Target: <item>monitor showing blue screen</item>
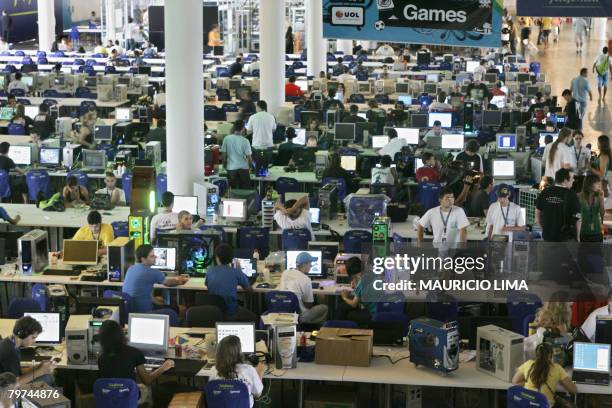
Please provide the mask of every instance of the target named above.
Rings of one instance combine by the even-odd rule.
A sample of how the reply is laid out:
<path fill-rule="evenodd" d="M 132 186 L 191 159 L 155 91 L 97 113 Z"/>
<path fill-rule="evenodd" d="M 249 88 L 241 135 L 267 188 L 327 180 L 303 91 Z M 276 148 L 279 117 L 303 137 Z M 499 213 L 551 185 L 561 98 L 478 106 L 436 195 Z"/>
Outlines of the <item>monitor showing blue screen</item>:
<path fill-rule="evenodd" d="M 517 148 L 517 139 L 516 134 L 497 134 L 497 151 L 515 151 Z"/>
<path fill-rule="evenodd" d="M 573 367 L 574 370 L 583 370 L 601 372 L 609 372 L 610 358 L 610 344 L 589 343 L 575 342 L 574 344 Z"/>

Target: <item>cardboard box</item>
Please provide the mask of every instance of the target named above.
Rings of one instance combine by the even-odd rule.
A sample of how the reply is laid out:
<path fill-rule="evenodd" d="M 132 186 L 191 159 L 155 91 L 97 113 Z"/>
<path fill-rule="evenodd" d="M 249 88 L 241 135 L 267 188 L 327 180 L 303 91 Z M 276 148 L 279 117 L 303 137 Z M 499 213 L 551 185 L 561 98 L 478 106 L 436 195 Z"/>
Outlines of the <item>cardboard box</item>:
<path fill-rule="evenodd" d="M 320 387 L 318 386 L 313 392 L 309 392 L 305 398 L 304 404 L 304 408 L 357 408 L 357 394 L 355 390 L 350 390 L 345 387 L 334 387 L 326 386 Z"/>
<path fill-rule="evenodd" d="M 361 329 L 331 328 L 324 327 L 320 330 L 316 340 L 315 355 L 315 364 L 343 365 L 369 367 L 372 353 L 373 339 L 373 331 Z"/>
<path fill-rule="evenodd" d="M 189 392 L 187 393 L 179 393 L 174 396 L 168 407 L 169 408 L 199 408 L 203 406 L 203 392 Z"/>

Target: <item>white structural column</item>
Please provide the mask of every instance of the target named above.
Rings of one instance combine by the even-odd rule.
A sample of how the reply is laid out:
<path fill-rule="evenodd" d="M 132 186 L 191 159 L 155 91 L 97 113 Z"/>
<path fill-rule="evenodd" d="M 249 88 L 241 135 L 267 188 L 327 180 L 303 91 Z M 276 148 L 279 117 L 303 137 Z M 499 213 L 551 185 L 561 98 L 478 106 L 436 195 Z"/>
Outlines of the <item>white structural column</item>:
<path fill-rule="evenodd" d="M 327 63 L 326 59 L 327 51 L 327 40 L 323 38 L 322 5 L 322 0 L 308 0 L 306 3 L 306 25 L 307 67 L 307 76 L 318 76 L 320 71 L 326 71 Z"/>
<path fill-rule="evenodd" d="M 48 52 L 51 50 L 52 44 L 54 42 L 55 32 L 55 27 L 54 0 L 38 0 L 38 29 L 39 49 Z"/>
<path fill-rule="evenodd" d="M 260 54 L 261 58 L 260 73 L 260 99 L 266 101 L 268 106 L 268 112 L 276 114 L 284 102 L 285 62 L 284 24 L 285 22 L 285 0 L 262 0 L 260 3 Z"/>
<path fill-rule="evenodd" d="M 165 0 L 165 64 L 166 83 L 167 161 L 168 190 L 175 194 L 192 195 L 194 182 L 202 179 L 204 171 L 204 110 L 203 70 L 202 60 L 203 52 L 203 17 L 201 0 Z"/>
<path fill-rule="evenodd" d="M 106 18 L 105 17 L 106 33 L 106 40 L 116 40 L 116 30 L 117 26 L 116 15 L 116 7 L 115 0 L 105 0 Z"/>
<path fill-rule="evenodd" d="M 337 42 L 337 46 L 336 48 L 338 52 L 339 51 L 340 51 L 344 53 L 344 55 L 352 55 L 353 45 L 353 41 L 351 40 L 339 39 L 335 41 Z"/>
<path fill-rule="evenodd" d="M 592 24 L 591 39 L 600 41 L 605 40 L 607 41 L 608 37 L 607 32 L 608 18 L 592 18 Z M 605 45 L 607 46 L 607 42 Z"/>

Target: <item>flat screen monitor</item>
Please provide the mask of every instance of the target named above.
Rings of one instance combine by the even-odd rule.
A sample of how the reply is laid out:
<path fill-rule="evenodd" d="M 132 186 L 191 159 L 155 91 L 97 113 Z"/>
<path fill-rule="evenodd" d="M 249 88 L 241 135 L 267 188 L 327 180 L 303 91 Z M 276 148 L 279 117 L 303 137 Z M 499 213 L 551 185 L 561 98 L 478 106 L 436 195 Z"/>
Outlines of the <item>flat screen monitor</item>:
<path fill-rule="evenodd" d="M 243 353 L 255 353 L 255 327 L 254 323 L 216 323 L 217 345 L 226 337 L 232 335 L 236 336 L 240 339 L 241 351 Z"/>
<path fill-rule="evenodd" d="M 467 61 L 466 62 L 466 71 L 472 73 L 473 73 L 476 67 L 479 66 L 480 62 L 476 60 L 469 60 Z"/>
<path fill-rule="evenodd" d="M 346 141 L 355 141 L 355 131 L 356 125 L 353 123 L 336 123 L 334 129 L 334 136 L 335 140 Z"/>
<path fill-rule="evenodd" d="M 61 152 L 61 148 L 41 148 L 39 153 L 40 157 L 39 158 L 40 164 L 50 166 L 57 166 L 60 164 Z"/>
<path fill-rule="evenodd" d="M 424 128 L 428 127 L 428 114 L 426 113 L 416 113 L 411 115 L 411 127 L 416 128 Z"/>
<path fill-rule="evenodd" d="M 0 107 L 0 120 L 7 121 L 11 120 L 13 118 L 15 111 L 15 109 L 7 106 L 2 106 L 4 107 Z"/>
<path fill-rule="evenodd" d="M 59 344 L 61 341 L 61 336 L 60 313 L 36 313 L 26 312 L 23 316 L 30 316 L 42 325 L 42 332 L 38 336 L 36 340 L 36 344 Z"/>
<path fill-rule="evenodd" d="M 222 216 L 227 220 L 241 222 L 246 221 L 247 217 L 247 199 L 222 199 Z"/>
<path fill-rule="evenodd" d="M 482 122 L 483 126 L 501 126 L 502 120 L 502 111 L 498 110 L 484 110 L 482 116 Z"/>
<path fill-rule="evenodd" d="M 115 117 L 117 121 L 131 121 L 132 119 L 132 109 L 130 108 L 117 108 L 115 112 Z"/>
<path fill-rule="evenodd" d="M 415 174 L 418 169 L 424 166 L 424 164 L 421 158 L 415 158 L 414 169 L 415 167 Z"/>
<path fill-rule="evenodd" d="M 372 136 L 372 148 L 376 149 L 380 149 L 382 148 L 389 143 L 389 136 L 381 135 L 375 135 L 377 136 Z"/>
<path fill-rule="evenodd" d="M 400 102 L 401 102 L 406 106 L 412 105 L 412 96 L 410 95 L 398 95 L 397 101 Z"/>
<path fill-rule="evenodd" d="M 442 134 L 441 139 L 441 149 L 459 150 L 463 149 L 464 145 L 464 134 Z"/>
<path fill-rule="evenodd" d="M 433 112 L 428 114 L 428 127 L 433 127 L 435 121 L 441 121 L 441 128 L 452 128 L 452 113 L 448 112 Z"/>
<path fill-rule="evenodd" d="M 297 128 L 299 129 L 296 129 L 296 136 L 293 140 L 293 143 L 302 146 L 306 144 L 306 129 L 301 128 Z"/>
<path fill-rule="evenodd" d="M 580 371 L 585 371 L 607 373 L 609 372 L 610 362 L 610 351 L 611 345 L 598 343 L 574 342 L 573 359 L 573 370 Z"/>
<path fill-rule="evenodd" d="M 493 160 L 492 169 L 493 169 L 492 174 L 494 178 L 499 179 L 515 179 L 515 162 L 512 160 Z"/>
<path fill-rule="evenodd" d="M 106 152 L 102 150 L 91 150 L 83 149 L 82 151 L 83 163 L 83 167 L 87 169 L 103 170 L 106 169 Z"/>
<path fill-rule="evenodd" d="M 323 271 L 321 267 L 322 257 L 322 251 L 308 251 L 298 250 L 296 251 L 286 251 L 286 268 L 289 269 L 296 268 L 296 260 L 298 255 L 303 252 L 307 252 L 311 256 L 317 258 L 317 260 L 312 262 L 312 266 L 310 272 L 307 274 L 310 276 L 321 276 Z"/>
<path fill-rule="evenodd" d="M 32 163 L 32 150 L 31 146 L 27 146 L 11 145 L 9 149 L 8 155 L 13 161 L 17 166 L 30 166 Z"/>
<path fill-rule="evenodd" d="M 187 211 L 193 215 L 198 213 L 197 209 L 198 207 L 198 196 L 189 196 L 175 195 L 174 197 L 173 212 Z"/>
<path fill-rule="evenodd" d="M 38 115 L 39 111 L 39 107 L 34 105 L 25 105 L 24 108 L 25 112 L 25 116 L 29 117 L 29 118 L 33 119 Z"/>
<path fill-rule="evenodd" d="M 112 139 L 113 130 L 113 126 L 111 125 L 96 125 L 94 128 L 94 140 L 99 141 L 111 141 Z"/>
<path fill-rule="evenodd" d="M 316 208 L 310 207 L 309 210 L 310 217 L 311 223 L 319 224 L 320 222 L 320 208 Z"/>
<path fill-rule="evenodd" d="M 525 82 L 530 80 L 530 75 L 529 73 L 519 72 L 517 74 L 517 81 L 520 82 Z"/>
<path fill-rule="evenodd" d="M 163 248 L 157 247 L 153 249 L 156 257 L 155 264 L 151 267 L 154 269 L 158 269 L 163 270 L 172 271 L 176 270 L 176 248 Z"/>
<path fill-rule="evenodd" d="M 134 347 L 146 352 L 153 352 L 165 355 L 168 348 L 169 322 L 169 316 L 160 314 L 144 314 L 130 313 L 128 321 L 128 342 L 130 346 Z"/>
<path fill-rule="evenodd" d="M 545 139 L 548 135 L 552 136 L 552 140 L 555 141 L 558 136 L 558 132 L 540 132 L 539 135 L 539 147 L 544 147 L 546 146 Z"/>
<path fill-rule="evenodd" d="M 405 140 L 408 145 L 419 145 L 419 128 L 395 128 L 397 133 L 397 137 Z"/>
<path fill-rule="evenodd" d="M 256 277 L 257 271 L 256 265 L 257 263 L 256 259 L 240 258 L 234 258 L 234 266 L 240 268 L 244 275 L 250 278 Z"/>
<path fill-rule="evenodd" d="M 516 151 L 517 147 L 517 134 L 497 134 L 496 137 L 497 141 L 496 145 L 498 151 Z"/>
<path fill-rule="evenodd" d="M 427 74 L 426 77 L 426 82 L 428 82 L 437 83 L 439 80 L 439 76 L 437 73 L 433 73 L 431 74 Z"/>
<path fill-rule="evenodd" d="M 63 263 L 69 265 L 97 265 L 98 261 L 98 250 L 99 240 L 77 240 L 65 239 L 63 242 Z"/>
<path fill-rule="evenodd" d="M 357 168 L 357 158 L 356 156 L 352 156 L 344 155 L 346 156 L 341 156 L 341 167 L 345 170 L 351 172 L 355 172 Z"/>

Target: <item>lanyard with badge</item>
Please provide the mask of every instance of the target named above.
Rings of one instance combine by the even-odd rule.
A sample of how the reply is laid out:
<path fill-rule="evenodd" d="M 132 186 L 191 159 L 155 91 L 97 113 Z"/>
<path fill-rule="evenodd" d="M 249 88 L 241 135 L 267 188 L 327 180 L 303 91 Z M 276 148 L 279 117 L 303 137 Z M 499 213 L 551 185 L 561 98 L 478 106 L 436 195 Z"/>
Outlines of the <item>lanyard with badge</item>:
<path fill-rule="evenodd" d="M 581 168 L 580 167 L 580 160 L 581 152 L 582 148 L 581 148 L 578 150 L 576 150 L 576 146 L 574 146 L 574 153 L 575 153 L 577 169 Z"/>
<path fill-rule="evenodd" d="M 445 242 L 447 238 L 447 228 L 448 222 L 450 218 L 452 211 L 452 207 L 451 207 L 445 220 L 441 207 L 440 209 L 439 209 L 442 222 L 444 227 L 443 231 L 442 242 Z"/>
<path fill-rule="evenodd" d="M 510 204 L 508 204 L 507 209 L 505 215 L 504 212 L 503 208 L 500 203 L 500 208 L 502 216 L 504 220 L 504 226 L 509 226 L 508 221 L 509 214 L 510 208 Z"/>

